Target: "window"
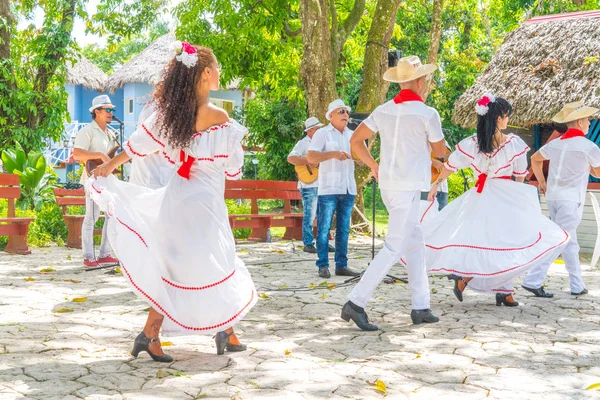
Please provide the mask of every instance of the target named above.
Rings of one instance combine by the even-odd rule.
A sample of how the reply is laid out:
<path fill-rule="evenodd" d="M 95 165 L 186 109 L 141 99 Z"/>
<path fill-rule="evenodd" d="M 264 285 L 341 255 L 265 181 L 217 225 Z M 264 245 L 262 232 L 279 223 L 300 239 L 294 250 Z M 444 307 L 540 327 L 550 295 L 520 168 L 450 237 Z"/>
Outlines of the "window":
<path fill-rule="evenodd" d="M 133 98 L 128 98 L 126 101 L 127 107 L 126 105 L 126 110 L 127 114 L 133 114 L 134 112 L 134 102 Z"/>
<path fill-rule="evenodd" d="M 214 105 L 222 108 L 229 113 L 232 113 L 235 107 L 235 101 L 219 99 L 217 98 L 210 98 L 209 101 Z"/>

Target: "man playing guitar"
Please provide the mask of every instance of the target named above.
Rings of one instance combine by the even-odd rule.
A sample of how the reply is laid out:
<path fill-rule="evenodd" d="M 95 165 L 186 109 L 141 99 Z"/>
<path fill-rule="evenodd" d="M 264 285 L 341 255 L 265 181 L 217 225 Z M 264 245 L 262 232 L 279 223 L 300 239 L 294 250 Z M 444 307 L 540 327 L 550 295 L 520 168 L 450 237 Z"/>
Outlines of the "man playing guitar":
<path fill-rule="evenodd" d="M 305 122 L 305 130 L 306 136 L 301 139 L 294 147 L 288 156 L 287 160 L 290 164 L 294 165 L 298 176 L 298 187 L 301 193 L 304 213 L 303 222 L 303 235 L 304 251 L 308 253 L 317 253 L 314 240 L 313 229 L 313 224 L 316 216 L 317 206 L 318 184 L 318 165 L 309 163 L 306 157 L 312 138 L 316 131 L 324 125 L 315 117 L 310 117 Z M 329 251 L 334 251 L 331 245 Z"/>
<path fill-rule="evenodd" d="M 89 160 L 99 159 L 104 163 L 111 159 L 106 153 L 118 143 L 113 134 L 107 129 L 107 125 L 112 121 L 112 115 L 115 108 L 108 95 L 101 95 L 94 98 L 89 110 L 94 120 L 78 132 L 75 141 L 72 158 L 85 164 Z M 104 263 L 117 263 L 117 259 L 111 256 L 107 237 L 108 215 L 106 215 L 102 233 L 102 237 L 98 259 L 96 259 L 93 249 L 93 234 L 94 226 L 100 215 L 100 209 L 96 206 L 91 198 L 86 193 L 86 212 L 82 227 L 82 248 L 85 267 L 96 267 Z M 85 167 L 83 167 L 80 183 L 84 184 L 88 177 Z"/>

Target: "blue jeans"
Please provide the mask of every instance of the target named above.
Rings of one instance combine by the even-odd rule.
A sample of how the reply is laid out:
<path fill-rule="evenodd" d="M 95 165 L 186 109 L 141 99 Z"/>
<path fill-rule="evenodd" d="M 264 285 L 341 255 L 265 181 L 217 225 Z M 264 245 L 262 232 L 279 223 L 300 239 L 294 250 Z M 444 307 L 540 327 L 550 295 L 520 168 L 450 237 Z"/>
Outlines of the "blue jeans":
<path fill-rule="evenodd" d="M 337 216 L 336 225 L 335 248 L 335 260 L 336 270 L 341 270 L 347 268 L 347 261 L 348 239 L 350 227 L 352 211 L 355 195 L 346 194 L 342 195 L 318 195 L 317 220 L 317 238 L 316 243 L 318 258 L 316 263 L 317 267 L 329 267 L 328 250 L 328 235 L 332 223 L 334 212 Z"/>
<path fill-rule="evenodd" d="M 448 203 L 448 198 L 449 194 L 446 192 L 438 191 L 437 195 L 436 196 L 439 206 L 439 210 L 441 211 Z"/>
<path fill-rule="evenodd" d="M 317 186 L 312 188 L 300 188 L 301 193 L 304 213 L 302 227 L 302 237 L 304 245 L 314 245 L 313 226 L 317 211 L 317 204 L 318 190 Z"/>

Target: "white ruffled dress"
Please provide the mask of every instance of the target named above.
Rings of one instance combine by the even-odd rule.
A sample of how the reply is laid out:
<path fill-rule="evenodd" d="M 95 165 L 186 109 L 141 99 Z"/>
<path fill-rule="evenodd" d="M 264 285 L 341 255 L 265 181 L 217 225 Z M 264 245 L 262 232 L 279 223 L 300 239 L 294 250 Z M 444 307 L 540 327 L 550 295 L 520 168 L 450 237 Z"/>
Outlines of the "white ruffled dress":
<path fill-rule="evenodd" d="M 164 188 L 154 190 L 120 181 L 113 177 L 87 180 L 86 190 L 105 212 L 110 213 L 109 239 L 120 261 L 124 275 L 134 291 L 152 307 L 165 316 L 162 331 L 163 335 L 175 335 L 218 332 L 234 326 L 256 304 L 257 296 L 252 279 L 244 264 L 236 255 L 234 238 L 228 221 L 227 209 L 224 200 L 225 178 L 240 179 L 244 153 L 240 143 L 247 129 L 233 120 L 194 134 L 189 148 L 185 152 L 169 147 L 156 130 L 156 115 L 152 114 L 139 128 L 125 145 L 125 151 L 132 157 L 144 157 L 157 151 L 177 170 Z"/>
<path fill-rule="evenodd" d="M 510 134 L 505 142 L 491 154 L 480 153 L 475 136 L 462 140 L 445 165 L 449 170 L 471 168 L 478 179 L 478 184 L 438 212 L 436 204 L 429 207 L 422 205 L 421 223 L 426 245 L 426 265 L 430 274 L 452 274 L 472 278 L 467 287 L 482 292 L 494 292 L 513 293 L 512 279 L 537 265 L 551 263 L 558 256 L 569 240 L 569 234 L 542 214 L 536 187 L 510 180 L 510 176 L 524 176 L 528 173 L 526 155 L 529 149 L 525 142 L 514 134 Z"/>

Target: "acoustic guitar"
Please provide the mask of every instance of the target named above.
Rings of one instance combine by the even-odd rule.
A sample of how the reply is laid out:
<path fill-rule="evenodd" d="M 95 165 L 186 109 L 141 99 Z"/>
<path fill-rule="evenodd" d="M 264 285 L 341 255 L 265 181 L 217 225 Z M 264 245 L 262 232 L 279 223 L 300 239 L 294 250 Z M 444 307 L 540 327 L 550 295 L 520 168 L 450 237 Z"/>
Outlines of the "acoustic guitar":
<path fill-rule="evenodd" d="M 86 171 L 88 176 L 91 176 L 94 169 L 103 163 L 104 162 L 100 159 L 91 159 L 87 161 L 86 161 L 85 165 Z M 110 159 L 114 158 L 121 146 L 117 145 L 112 148 L 111 148 L 107 154 L 107 155 Z"/>
<path fill-rule="evenodd" d="M 431 170 L 431 183 L 433 183 L 440 176 L 441 172 L 434 168 L 432 163 Z M 450 149 L 447 146 L 446 149 L 444 156 L 444 160 L 448 160 L 448 157 L 451 153 Z M 432 152 L 431 154 L 431 158 L 432 160 L 436 159 L 436 158 Z"/>
<path fill-rule="evenodd" d="M 306 184 L 310 184 L 314 182 L 318 179 L 318 167 L 312 167 L 307 164 L 305 165 L 295 165 L 295 169 L 298 180 Z"/>

